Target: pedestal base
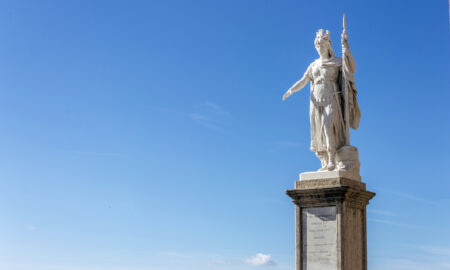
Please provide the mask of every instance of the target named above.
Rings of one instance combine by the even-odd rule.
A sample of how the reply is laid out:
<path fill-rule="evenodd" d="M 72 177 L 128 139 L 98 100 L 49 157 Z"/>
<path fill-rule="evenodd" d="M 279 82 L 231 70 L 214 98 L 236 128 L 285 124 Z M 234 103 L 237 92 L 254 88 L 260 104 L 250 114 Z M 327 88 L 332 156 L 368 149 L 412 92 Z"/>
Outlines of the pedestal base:
<path fill-rule="evenodd" d="M 366 206 L 375 194 L 366 190 L 364 183 L 340 176 L 314 179 L 310 173 L 300 175 L 310 179 L 295 182 L 295 189 L 286 191 L 287 195 L 291 197 L 296 207 L 296 270 L 367 270 L 366 233 Z M 329 177 L 335 171 L 329 172 L 318 172 L 312 174 L 321 174 L 328 173 Z"/>
<path fill-rule="evenodd" d="M 339 170 L 336 170 L 332 171 L 323 171 L 309 172 L 305 172 L 300 174 L 300 181 L 305 180 L 311 180 L 330 179 L 343 178 L 357 181 L 361 182 L 361 178 L 358 172 L 350 171 Z"/>

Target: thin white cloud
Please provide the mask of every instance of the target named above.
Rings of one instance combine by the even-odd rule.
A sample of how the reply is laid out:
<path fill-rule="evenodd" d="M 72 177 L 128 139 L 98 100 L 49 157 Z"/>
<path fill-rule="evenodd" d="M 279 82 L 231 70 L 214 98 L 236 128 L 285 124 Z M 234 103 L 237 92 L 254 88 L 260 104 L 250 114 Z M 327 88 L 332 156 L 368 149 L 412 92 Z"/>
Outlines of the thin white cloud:
<path fill-rule="evenodd" d="M 294 141 L 279 141 L 270 143 L 268 148 L 268 152 L 276 152 L 289 150 L 294 149 L 298 149 L 307 146 L 303 143 Z"/>
<path fill-rule="evenodd" d="M 208 128 L 215 130 L 221 130 L 224 125 L 228 122 L 231 117 L 231 113 L 223 108 L 223 107 L 215 103 L 210 101 L 206 101 L 198 106 L 197 107 L 196 111 L 188 114 L 189 118 L 201 125 Z"/>
<path fill-rule="evenodd" d="M 231 116 L 231 113 L 223 108 L 223 107 L 213 102 L 209 101 L 208 101 L 204 103 L 204 106 L 207 107 L 213 111 L 218 114 L 221 114 Z"/>
<path fill-rule="evenodd" d="M 304 146 L 305 144 L 300 142 L 286 141 L 281 141 L 273 143 L 274 146 L 281 148 L 296 148 Z"/>
<path fill-rule="evenodd" d="M 367 211 L 370 213 L 381 215 L 388 216 L 395 216 L 397 215 L 389 211 L 382 210 L 378 210 L 368 209 Z"/>
<path fill-rule="evenodd" d="M 406 245 L 405 244 L 405 248 L 411 248 L 409 256 L 400 258 L 388 258 L 380 261 L 370 269 L 379 270 L 446 270 L 450 270 L 450 245 L 441 246 L 419 245 L 414 246 Z"/>
<path fill-rule="evenodd" d="M 388 190 L 386 191 L 392 194 L 393 194 L 398 197 L 414 201 L 431 205 L 433 205 L 437 204 L 437 202 L 414 195 L 408 194 L 403 192 Z"/>
<path fill-rule="evenodd" d="M 120 266 L 115 266 L 107 265 L 103 266 L 75 265 L 71 264 L 71 265 L 58 264 L 48 263 L 49 264 L 43 263 L 16 263 L 0 262 L 0 269 L 17 270 L 27 270 L 31 269 L 36 270 L 157 270 L 154 268 L 142 267 Z"/>
<path fill-rule="evenodd" d="M 215 264 L 224 265 L 231 265 L 232 263 L 231 261 L 223 260 L 217 260 L 213 263 Z"/>
<path fill-rule="evenodd" d="M 396 222 L 391 220 L 381 219 L 368 218 L 369 221 L 385 224 L 390 225 L 401 227 L 410 228 L 420 228 L 422 227 L 413 224 L 409 224 Z"/>
<path fill-rule="evenodd" d="M 27 230 L 32 231 L 38 230 L 37 229 L 37 227 L 33 225 L 27 225 L 26 229 L 27 227 Z"/>
<path fill-rule="evenodd" d="M 236 261 L 225 257 L 222 255 L 213 253 L 195 252 L 185 252 L 168 251 L 164 252 L 158 252 L 157 255 L 163 257 L 167 257 L 166 260 L 173 262 L 177 261 L 178 263 L 186 265 L 187 264 L 194 263 L 203 262 L 205 266 L 210 267 L 218 267 L 221 269 L 226 266 L 232 265 L 236 265 Z M 238 264 L 242 263 L 239 259 Z"/>
<path fill-rule="evenodd" d="M 421 245 L 415 246 L 405 245 L 404 248 L 407 249 L 412 247 L 414 249 L 409 252 L 410 253 L 408 257 L 396 258 L 391 258 L 383 259 L 372 265 L 371 269 L 378 270 L 446 270 L 450 270 L 450 246 L 439 246 Z"/>
<path fill-rule="evenodd" d="M 82 155 L 102 156 L 118 156 L 122 155 L 120 153 L 106 152 L 88 151 L 81 151 L 75 150 L 74 153 Z"/>
<path fill-rule="evenodd" d="M 193 113 L 189 114 L 189 116 L 190 118 L 199 124 L 205 127 L 216 130 L 217 130 L 221 129 L 214 123 L 215 121 L 209 118 L 205 115 L 198 113 Z"/>
<path fill-rule="evenodd" d="M 450 263 L 447 261 L 441 261 L 421 262 L 410 259 L 390 259 L 371 268 L 377 270 L 429 270 L 427 269 L 434 270 L 450 270 Z"/>
<path fill-rule="evenodd" d="M 210 122 L 210 119 L 205 115 L 198 113 L 190 113 L 189 116 L 191 119 L 200 123 L 206 123 Z"/>
<path fill-rule="evenodd" d="M 271 255 L 259 253 L 249 258 L 244 259 L 244 263 L 255 266 L 263 266 L 276 265 L 276 263 L 271 259 Z"/>
<path fill-rule="evenodd" d="M 177 252 L 172 252 L 168 251 L 170 252 L 161 252 L 157 254 L 160 256 L 162 256 L 176 258 L 180 258 L 185 259 L 194 257 L 192 255 L 192 254 L 183 253 Z"/>
<path fill-rule="evenodd" d="M 446 247 L 428 246 L 416 246 L 416 248 L 424 252 L 429 254 L 436 255 L 450 256 L 450 247 Z M 450 264 L 450 259 L 448 263 Z"/>

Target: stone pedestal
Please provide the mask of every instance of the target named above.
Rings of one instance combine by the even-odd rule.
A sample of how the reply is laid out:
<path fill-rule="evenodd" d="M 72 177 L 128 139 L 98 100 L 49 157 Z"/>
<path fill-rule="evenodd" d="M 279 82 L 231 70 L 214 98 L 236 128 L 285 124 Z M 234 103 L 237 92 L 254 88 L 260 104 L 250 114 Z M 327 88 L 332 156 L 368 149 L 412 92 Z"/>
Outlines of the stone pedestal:
<path fill-rule="evenodd" d="M 293 200 L 296 210 L 296 222 L 295 226 L 296 244 L 296 270 L 367 270 L 366 220 L 366 206 L 375 193 L 367 191 L 364 183 L 353 177 L 353 179 L 346 178 L 344 174 L 337 172 L 315 172 L 303 174 L 299 177 L 303 180 L 295 182 L 295 189 L 285 191 Z"/>

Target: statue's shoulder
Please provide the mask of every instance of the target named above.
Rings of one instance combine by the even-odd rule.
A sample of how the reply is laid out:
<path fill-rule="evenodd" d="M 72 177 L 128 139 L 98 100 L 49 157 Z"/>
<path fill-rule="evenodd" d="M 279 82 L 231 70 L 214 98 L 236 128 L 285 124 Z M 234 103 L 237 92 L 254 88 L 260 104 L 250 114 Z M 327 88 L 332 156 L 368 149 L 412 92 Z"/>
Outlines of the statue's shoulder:
<path fill-rule="evenodd" d="M 342 62 L 342 58 L 340 57 L 332 57 L 326 60 L 322 60 L 319 58 L 315 59 L 310 65 L 326 63 L 332 63 L 341 64 Z"/>
<path fill-rule="evenodd" d="M 338 57 L 334 57 L 331 59 L 331 63 L 332 61 L 334 65 L 341 66 L 342 64 L 342 58 Z"/>
<path fill-rule="evenodd" d="M 319 59 L 321 58 L 316 59 L 312 64 L 311 62 L 311 67 L 314 66 L 320 66 L 318 67 L 327 66 L 329 67 L 332 66 L 338 67 L 342 65 L 342 58 L 338 57 L 333 57 L 325 60 Z"/>
<path fill-rule="evenodd" d="M 321 62 L 319 57 L 318 59 L 315 60 L 309 65 L 307 70 L 309 70 L 307 71 L 314 69 L 312 68 L 319 66 Z"/>
<path fill-rule="evenodd" d="M 315 65 L 322 63 L 321 62 L 320 58 L 318 58 L 314 60 L 310 65 L 310 67 L 314 66 Z"/>

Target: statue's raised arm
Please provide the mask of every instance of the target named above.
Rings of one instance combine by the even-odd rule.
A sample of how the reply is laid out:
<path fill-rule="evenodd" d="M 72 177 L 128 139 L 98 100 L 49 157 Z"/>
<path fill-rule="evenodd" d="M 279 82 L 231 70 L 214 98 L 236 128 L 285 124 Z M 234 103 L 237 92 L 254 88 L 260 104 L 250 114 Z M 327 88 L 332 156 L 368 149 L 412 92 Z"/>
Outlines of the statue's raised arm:
<path fill-rule="evenodd" d="M 348 69 L 348 71 L 352 73 L 352 74 L 356 72 L 356 64 L 354 60 L 353 56 L 349 48 L 348 37 L 346 29 L 344 29 L 342 34 L 341 35 L 341 41 L 342 49 L 343 61 L 346 61 L 346 65 L 345 65 Z"/>
<path fill-rule="evenodd" d="M 359 126 L 361 115 L 359 105 L 357 99 L 357 91 L 355 83 L 354 74 L 356 71 L 356 64 L 352 54 L 349 48 L 348 40 L 348 36 L 346 28 L 346 18 L 344 13 L 343 22 L 343 31 L 341 35 L 342 55 L 342 68 L 341 89 L 344 102 L 343 106 L 344 114 L 344 119 L 346 126 L 346 145 L 350 145 L 350 127 L 356 130 Z"/>

